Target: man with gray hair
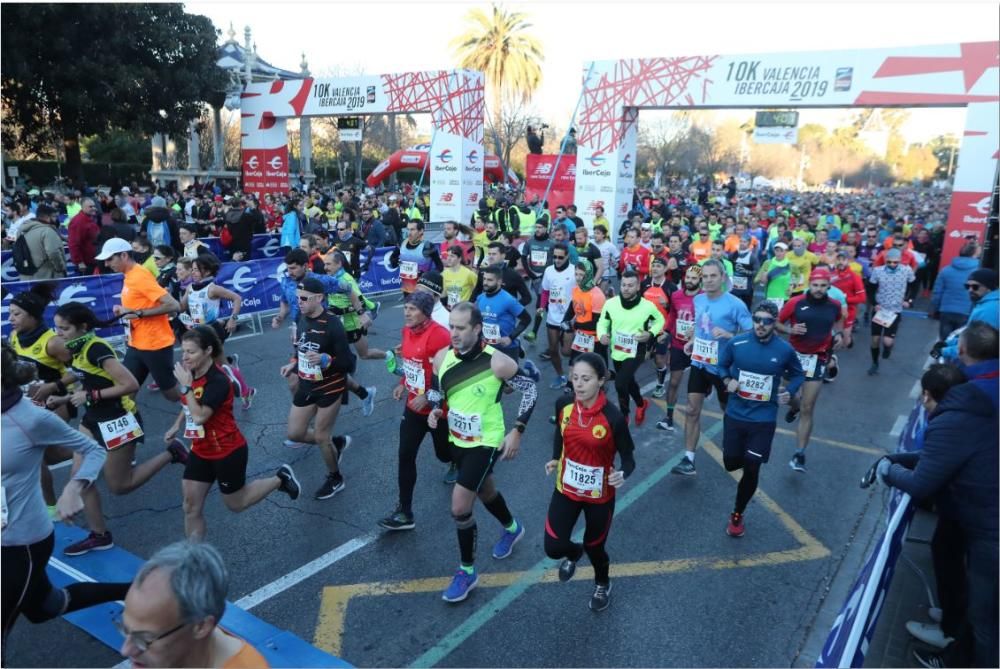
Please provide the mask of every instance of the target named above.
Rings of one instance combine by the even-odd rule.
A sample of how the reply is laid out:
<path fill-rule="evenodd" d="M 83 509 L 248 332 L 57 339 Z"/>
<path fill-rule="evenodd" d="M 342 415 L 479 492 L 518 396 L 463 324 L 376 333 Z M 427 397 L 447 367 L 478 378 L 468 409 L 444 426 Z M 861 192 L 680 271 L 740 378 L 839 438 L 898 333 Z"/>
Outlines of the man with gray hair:
<path fill-rule="evenodd" d="M 161 549 L 139 570 L 125 600 L 124 613 L 116 625 L 125 638 L 119 652 L 136 666 L 148 667 L 237 667 L 255 669 L 269 666 L 263 656 L 247 642 L 226 632 L 219 625 L 225 609 L 228 586 L 228 572 L 218 551 L 207 543 L 177 542 Z"/>

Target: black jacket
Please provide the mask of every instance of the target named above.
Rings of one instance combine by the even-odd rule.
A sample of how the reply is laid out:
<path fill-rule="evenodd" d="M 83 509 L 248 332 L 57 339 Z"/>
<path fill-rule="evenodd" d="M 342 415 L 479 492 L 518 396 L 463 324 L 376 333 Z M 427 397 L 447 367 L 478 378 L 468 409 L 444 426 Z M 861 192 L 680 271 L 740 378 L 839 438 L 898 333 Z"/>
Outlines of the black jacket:
<path fill-rule="evenodd" d="M 911 470 L 899 463 L 891 465 L 886 481 L 918 500 L 935 496 L 940 512 L 956 520 L 970 536 L 997 541 L 1000 522 L 1000 505 L 998 501 L 998 418 L 996 406 L 987 394 L 970 382 L 951 388 L 931 415 L 924 436 L 924 445 L 915 468 Z"/>

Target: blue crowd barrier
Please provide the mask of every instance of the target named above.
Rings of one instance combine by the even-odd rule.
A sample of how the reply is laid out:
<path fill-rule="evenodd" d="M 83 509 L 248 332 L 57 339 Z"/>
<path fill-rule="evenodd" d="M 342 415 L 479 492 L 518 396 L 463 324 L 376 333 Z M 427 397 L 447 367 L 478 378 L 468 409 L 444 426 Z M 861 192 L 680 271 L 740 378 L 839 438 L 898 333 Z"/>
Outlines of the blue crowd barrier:
<path fill-rule="evenodd" d="M 280 278 L 284 271 L 283 257 L 272 257 L 255 260 L 222 263 L 216 282 L 238 293 L 243 297 L 240 313 L 247 314 L 277 310 L 280 305 Z M 46 308 L 45 321 L 50 324 L 58 306 L 73 301 L 80 302 L 93 309 L 99 320 L 110 320 L 113 316 L 113 306 L 121 303 L 122 274 L 106 274 L 97 276 L 79 276 L 47 281 L 54 285 L 54 301 Z M 386 247 L 376 250 L 370 264 L 359 280 L 359 288 L 368 295 L 397 290 L 401 284 L 398 268 L 389 269 L 388 257 L 395 247 Z M 38 282 L 20 281 L 3 281 L 4 294 L 0 307 L 1 326 L 0 333 L 7 338 L 10 334 L 9 309 L 10 301 L 15 294 L 28 290 Z M 106 337 L 122 336 L 125 328 L 116 324 L 98 331 L 100 335 Z M 220 317 L 228 316 L 232 310 L 231 304 L 224 300 L 220 306 Z M 364 265 L 368 259 L 368 253 L 362 253 L 361 260 Z M 272 255 L 279 256 L 276 247 Z"/>
<path fill-rule="evenodd" d="M 826 669 L 864 666 L 865 655 L 869 647 L 890 586 L 914 510 L 910 496 L 896 488 L 892 488 L 888 509 L 886 530 L 866 561 L 837 617 L 815 666 Z M 923 443 L 923 434 L 927 421 L 926 412 L 921 401 L 917 399 L 897 448 L 897 452 L 911 452 L 921 450 Z"/>

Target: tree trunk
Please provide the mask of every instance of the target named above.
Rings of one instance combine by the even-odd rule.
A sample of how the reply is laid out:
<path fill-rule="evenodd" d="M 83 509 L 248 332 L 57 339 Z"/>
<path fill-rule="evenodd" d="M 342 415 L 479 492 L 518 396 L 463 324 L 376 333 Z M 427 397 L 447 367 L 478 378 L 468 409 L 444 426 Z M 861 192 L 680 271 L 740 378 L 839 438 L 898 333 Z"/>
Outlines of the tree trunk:
<path fill-rule="evenodd" d="M 79 142 L 79 133 L 75 121 L 69 120 L 63 122 L 63 148 L 66 162 L 65 175 L 71 180 L 75 182 L 82 178 L 82 160 Z"/>

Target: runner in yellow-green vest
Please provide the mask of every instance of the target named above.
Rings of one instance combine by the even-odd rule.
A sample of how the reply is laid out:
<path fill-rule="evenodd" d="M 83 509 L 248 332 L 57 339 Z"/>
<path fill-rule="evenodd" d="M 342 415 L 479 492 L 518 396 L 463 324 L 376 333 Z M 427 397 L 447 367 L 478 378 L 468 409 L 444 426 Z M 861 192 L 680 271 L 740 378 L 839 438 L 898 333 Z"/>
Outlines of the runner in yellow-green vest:
<path fill-rule="evenodd" d="M 620 407 L 627 423 L 629 419 L 629 398 L 634 399 L 637 404 L 635 422 L 637 427 L 642 425 L 649 402 L 643 399 L 638 385 L 635 380 L 635 373 L 647 356 L 649 346 L 664 330 L 665 318 L 655 304 L 641 296 L 638 274 L 629 270 L 622 274 L 619 295 L 606 301 L 597 325 L 597 335 L 602 343 L 609 347 L 616 374 L 615 383 Z"/>
<path fill-rule="evenodd" d="M 539 377 L 538 369 L 529 361 L 520 369 L 516 361 L 485 343 L 482 334 L 482 316 L 478 308 L 466 301 L 452 307 L 449 317 L 452 346 L 438 352 L 434 359 L 434 374 L 428 398 L 433 408 L 428 417 L 428 425 L 435 430 L 439 420 L 447 420 L 452 459 L 458 471 L 451 502 L 452 515 L 456 522 L 461 564 L 442 598 L 450 602 L 463 601 L 479 582 L 474 560 L 478 529 L 472 510 L 477 497 L 505 529 L 491 553 L 496 560 L 511 556 L 514 545 L 525 535 L 525 529 L 513 516 L 494 482 L 492 471 L 496 460 L 513 459 L 517 455 L 522 434 L 533 410 L 537 394 L 536 383 Z M 504 389 L 508 385 L 523 393 L 515 427 L 506 435 L 501 400 Z"/>

